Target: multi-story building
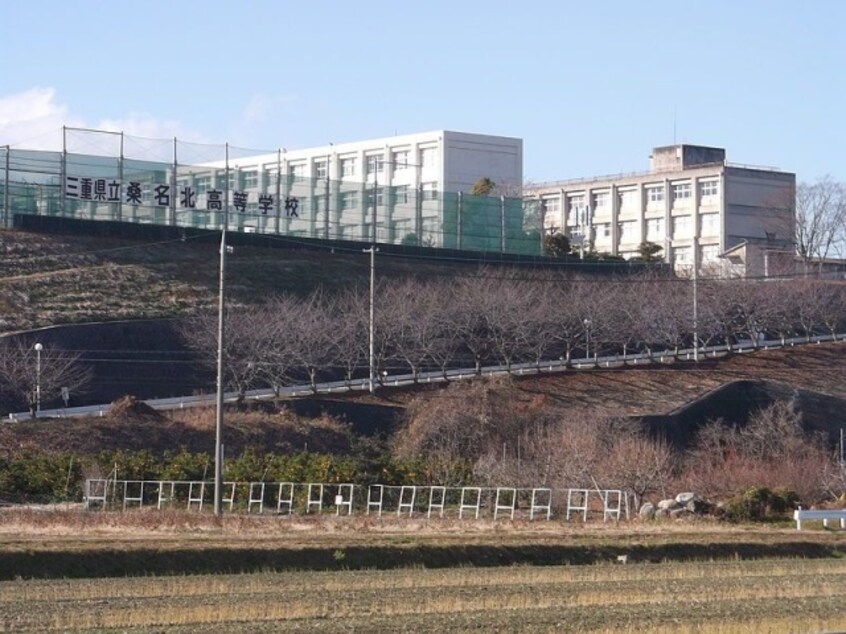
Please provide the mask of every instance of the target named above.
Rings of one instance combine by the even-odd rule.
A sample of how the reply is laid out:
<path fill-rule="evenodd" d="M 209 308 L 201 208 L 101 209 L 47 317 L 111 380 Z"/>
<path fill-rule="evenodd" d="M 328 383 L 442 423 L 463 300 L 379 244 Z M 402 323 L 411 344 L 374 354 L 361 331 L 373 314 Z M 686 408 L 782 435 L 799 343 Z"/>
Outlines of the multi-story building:
<path fill-rule="evenodd" d="M 461 224 L 457 192 L 468 193 L 474 184 L 482 178 L 489 178 L 501 187 L 507 187 L 518 199 L 522 180 L 522 139 L 442 130 L 297 150 L 281 150 L 276 153 L 228 160 L 230 189 L 244 193 L 249 214 L 239 217 L 244 229 L 261 233 L 282 233 L 295 236 L 395 242 L 408 241 L 429 246 L 468 247 L 473 238 Z M 178 170 L 177 190 L 187 185 L 198 192 L 198 207 L 204 207 L 207 195 L 225 166 L 222 161 L 209 165 L 183 167 Z M 258 201 L 274 201 L 275 208 L 258 214 Z M 500 223 L 498 212 L 490 215 L 498 230 Z M 461 245 L 462 229 L 466 239 Z"/>
<path fill-rule="evenodd" d="M 540 199 L 544 213 L 544 229 L 550 233 L 563 232 L 576 244 L 583 244 L 585 248 L 628 258 L 636 256 L 641 243 L 650 242 L 662 247 L 662 256 L 679 270 L 722 268 L 721 254 L 745 241 L 765 241 L 777 247 L 789 248 L 793 238 L 795 174 L 774 169 L 726 163 L 724 149 L 683 144 L 655 148 L 651 156 L 651 169 L 647 172 L 545 183 L 527 188 L 523 196 Z"/>

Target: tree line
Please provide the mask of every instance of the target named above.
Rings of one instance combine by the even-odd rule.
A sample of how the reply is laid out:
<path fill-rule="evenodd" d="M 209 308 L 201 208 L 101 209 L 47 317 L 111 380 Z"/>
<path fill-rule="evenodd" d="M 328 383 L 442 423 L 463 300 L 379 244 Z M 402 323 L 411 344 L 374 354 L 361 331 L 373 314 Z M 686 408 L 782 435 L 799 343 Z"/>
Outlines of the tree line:
<path fill-rule="evenodd" d="M 846 287 L 842 282 L 806 278 L 778 280 L 699 280 L 695 289 L 692 281 L 646 273 L 638 276 L 592 279 L 545 273 L 482 269 L 476 274 L 436 280 L 407 279 L 378 283 L 374 296 L 374 360 L 379 380 L 391 374 L 409 374 L 417 378 L 425 371 L 446 372 L 457 367 L 480 369 L 492 365 L 537 364 L 557 359 L 566 364 L 607 355 L 673 355 L 683 348 L 743 343 L 757 347 L 767 341 L 839 333 L 846 325 Z M 369 289 L 361 285 L 333 295 L 319 290 L 305 297 L 283 294 L 257 306 L 231 307 L 226 313 L 223 349 L 226 387 L 242 395 L 249 389 L 307 383 L 315 389 L 320 381 L 351 380 L 369 375 Z M 212 365 L 217 348 L 217 314 L 206 312 L 187 321 L 182 332 L 187 342 Z"/>

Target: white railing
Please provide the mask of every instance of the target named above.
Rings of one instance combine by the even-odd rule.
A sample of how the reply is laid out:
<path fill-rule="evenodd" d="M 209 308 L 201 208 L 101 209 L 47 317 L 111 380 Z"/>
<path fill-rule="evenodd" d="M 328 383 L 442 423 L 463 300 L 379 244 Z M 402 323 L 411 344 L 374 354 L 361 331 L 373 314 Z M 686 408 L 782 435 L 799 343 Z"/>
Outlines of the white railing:
<path fill-rule="evenodd" d="M 577 519 L 587 522 L 589 515 L 604 521 L 630 519 L 630 494 L 620 489 L 567 489 L 471 486 L 363 485 L 348 483 L 243 482 L 225 481 L 223 488 L 223 510 L 247 514 L 280 516 L 333 514 L 340 515 L 362 514 L 403 518 L 504 519 L 550 520 L 557 514 L 566 521 Z M 89 479 L 85 482 L 83 503 L 86 510 L 111 510 L 124 512 L 136 509 L 178 509 L 197 512 L 207 511 L 212 507 L 214 483 L 201 480 L 145 480 Z"/>

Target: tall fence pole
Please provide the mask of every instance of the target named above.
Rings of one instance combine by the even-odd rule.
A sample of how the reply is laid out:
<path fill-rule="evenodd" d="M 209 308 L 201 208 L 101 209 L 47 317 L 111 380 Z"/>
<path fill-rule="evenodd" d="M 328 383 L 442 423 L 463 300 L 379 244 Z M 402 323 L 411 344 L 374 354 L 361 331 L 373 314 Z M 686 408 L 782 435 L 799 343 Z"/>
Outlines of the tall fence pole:
<path fill-rule="evenodd" d="M 216 419 L 215 430 L 215 467 L 214 490 L 214 514 L 219 517 L 222 512 L 223 464 L 223 419 L 224 397 L 224 356 L 225 292 L 225 268 L 227 251 L 226 240 L 228 225 L 229 203 L 229 150 L 227 142 L 226 147 L 226 163 L 225 176 L 226 180 L 222 231 L 221 230 L 218 308 L 218 326 L 217 375 Z"/>
<path fill-rule="evenodd" d="M 5 144 L 5 162 L 3 207 L 4 211 L 4 226 L 9 229 L 10 227 L 11 216 L 9 210 L 9 205 L 10 197 L 9 193 L 10 177 L 10 146 Z"/>

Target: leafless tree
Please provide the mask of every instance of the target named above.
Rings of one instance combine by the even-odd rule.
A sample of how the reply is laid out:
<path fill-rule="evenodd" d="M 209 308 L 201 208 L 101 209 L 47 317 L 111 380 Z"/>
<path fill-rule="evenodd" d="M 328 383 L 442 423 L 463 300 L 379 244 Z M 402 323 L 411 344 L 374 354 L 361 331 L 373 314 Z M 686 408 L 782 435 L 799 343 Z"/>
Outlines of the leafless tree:
<path fill-rule="evenodd" d="M 270 340 L 269 322 L 267 309 L 260 306 L 251 307 L 234 307 L 227 310 L 224 317 L 223 375 L 224 386 L 237 392 L 239 402 L 243 401 L 248 390 L 256 387 L 266 372 L 273 350 Z M 214 312 L 201 312 L 189 319 L 181 325 L 180 333 L 188 346 L 197 351 L 208 367 L 215 367 L 218 353 L 218 314 Z"/>
<path fill-rule="evenodd" d="M 795 239 L 797 252 L 807 266 L 816 261 L 820 264 L 834 252 L 841 252 L 844 246 L 843 242 L 846 237 L 846 185 L 827 176 L 812 183 L 802 183 L 797 186 L 795 200 Z"/>
<path fill-rule="evenodd" d="M 62 388 L 67 388 L 69 393 L 76 394 L 84 390 L 92 378 L 91 369 L 80 361 L 80 354 L 68 352 L 55 345 L 43 345 L 40 354 L 35 348 L 35 342 L 27 338 L 5 338 L 0 341 L 0 393 L 4 393 L 12 405 L 26 405 L 35 418 L 39 400 L 43 403 L 57 400 L 62 394 Z"/>

